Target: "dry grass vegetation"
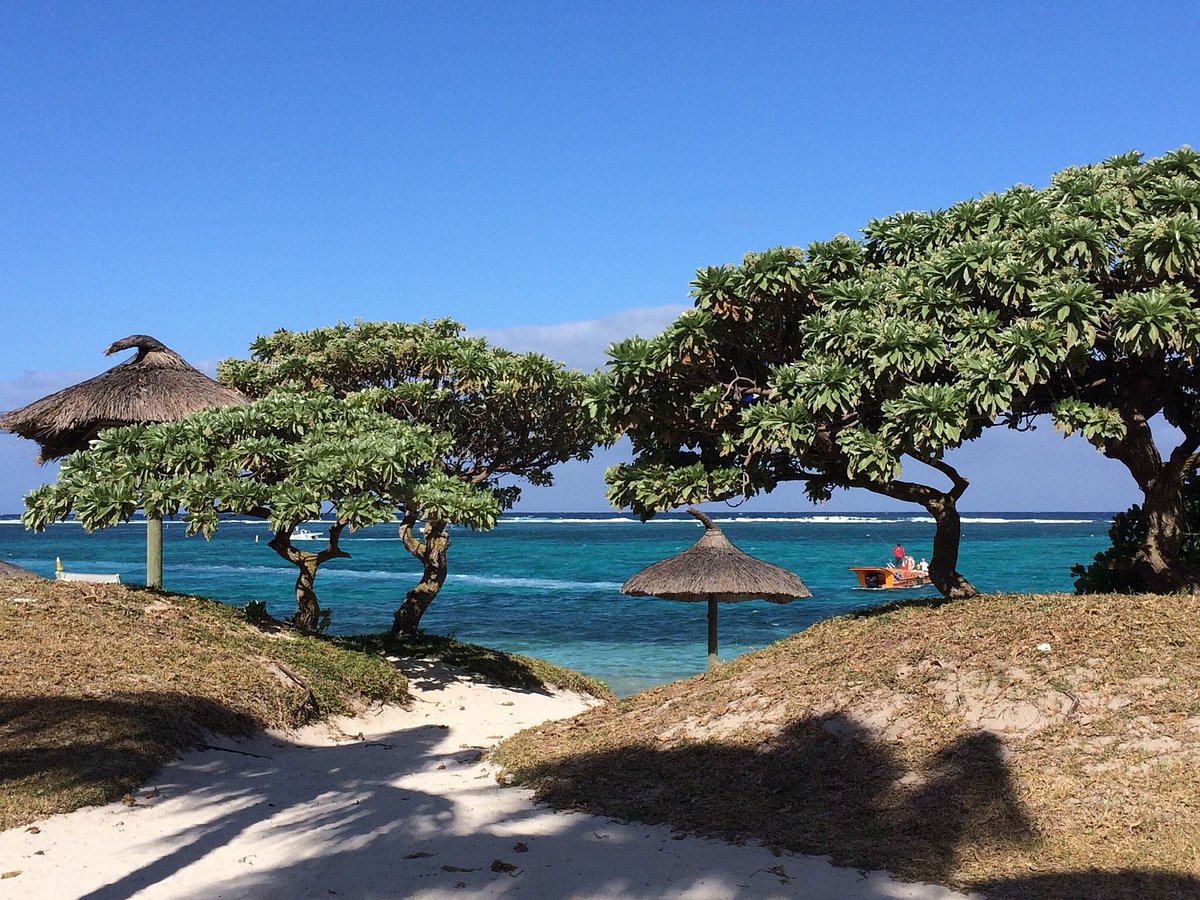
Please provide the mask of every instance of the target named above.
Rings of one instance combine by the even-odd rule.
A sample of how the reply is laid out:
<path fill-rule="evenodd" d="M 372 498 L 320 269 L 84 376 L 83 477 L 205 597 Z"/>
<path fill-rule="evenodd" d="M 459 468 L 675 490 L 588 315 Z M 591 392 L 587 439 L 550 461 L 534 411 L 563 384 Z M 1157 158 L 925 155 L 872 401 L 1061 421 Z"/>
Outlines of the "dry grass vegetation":
<path fill-rule="evenodd" d="M 142 782 L 179 751 L 200 742 L 208 731 L 237 734 L 265 727 L 288 728 L 320 716 L 351 711 L 371 701 L 399 702 L 407 698 L 405 678 L 379 656 L 344 649 L 336 642 L 255 628 L 236 610 L 212 601 L 121 586 L 68 584 L 29 579 L 0 579 L 0 822 L 3 829 L 54 813 L 119 798 Z"/>
<path fill-rule="evenodd" d="M 889 870 L 903 877 L 983 890 L 990 897 L 1200 896 L 1200 597 L 1057 596 L 991 596 L 941 605 L 899 604 L 875 613 L 831 620 L 705 675 L 524 732 L 501 745 L 496 756 L 509 772 L 552 804 L 808 853 L 827 854 L 840 864 Z"/>
<path fill-rule="evenodd" d="M 203 742 L 207 733 L 242 734 L 261 728 L 285 729 L 333 714 L 352 713 L 373 702 L 407 702 L 407 682 L 387 657 L 416 656 L 437 658 L 507 686 L 534 688 L 548 684 L 611 698 L 601 682 L 545 662 L 433 636 L 400 644 L 384 637 L 319 638 L 276 627 L 251 626 L 239 610 L 211 600 L 117 585 L 67 584 L 31 578 L 0 578 L 0 830 L 56 813 L 117 799 L 134 789 L 182 750 Z"/>

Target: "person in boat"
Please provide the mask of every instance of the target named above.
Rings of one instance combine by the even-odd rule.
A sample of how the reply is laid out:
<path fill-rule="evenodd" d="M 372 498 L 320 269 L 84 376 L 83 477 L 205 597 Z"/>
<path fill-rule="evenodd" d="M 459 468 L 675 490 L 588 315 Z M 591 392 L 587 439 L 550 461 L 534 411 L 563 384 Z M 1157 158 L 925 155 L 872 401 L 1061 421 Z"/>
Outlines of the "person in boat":
<path fill-rule="evenodd" d="M 903 568 L 906 554 L 903 546 L 898 542 L 893 549 L 893 566 L 897 568 Z"/>
<path fill-rule="evenodd" d="M 909 571 L 915 570 L 915 561 L 912 556 L 906 555 L 903 560 L 902 569 Z"/>
<path fill-rule="evenodd" d="M 924 573 L 928 573 L 928 564 L 925 558 L 922 558 L 917 565 L 917 571 Z"/>

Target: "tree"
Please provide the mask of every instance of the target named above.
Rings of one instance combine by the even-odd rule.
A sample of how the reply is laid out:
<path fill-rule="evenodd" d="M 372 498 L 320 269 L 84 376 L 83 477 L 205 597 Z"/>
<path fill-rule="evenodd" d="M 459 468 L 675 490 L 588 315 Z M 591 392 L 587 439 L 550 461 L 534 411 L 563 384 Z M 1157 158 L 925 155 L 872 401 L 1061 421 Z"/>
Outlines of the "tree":
<path fill-rule="evenodd" d="M 1047 414 L 1065 433 L 1080 431 L 1107 455 L 1126 465 L 1146 496 L 1147 535 L 1131 563 L 1152 590 L 1196 586 L 1196 578 L 1180 555 L 1181 478 L 1200 462 L 1195 357 L 1200 338 L 1197 286 L 1200 255 L 1200 156 L 1186 148 L 1145 163 L 1136 153 L 1060 173 L 1041 191 L 1023 185 L 927 213 L 903 213 L 868 224 L 863 243 L 846 238 L 749 255 L 742 266 L 701 269 L 693 285 L 697 304 L 657 339 L 614 346 L 609 383 L 593 400 L 635 444 L 635 463 L 609 472 L 610 497 L 647 513 L 683 502 L 751 495 L 786 480 L 803 480 L 814 499 L 837 487 L 856 486 L 924 505 L 938 523 L 931 577 L 943 592 L 958 597 L 973 590 L 954 570 L 958 543 L 957 503 L 968 482 L 946 462 L 944 453 L 995 425 L 1025 429 Z M 1161 413 L 1183 436 L 1164 460 L 1154 444 L 1149 421 Z M 902 464 L 915 461 L 949 479 L 949 488 L 899 478 Z"/>
<path fill-rule="evenodd" d="M 1200 425 L 1196 400 L 1200 377 L 1195 362 L 1200 343 L 1200 155 L 1186 147 L 1152 160 L 1132 152 L 1097 164 L 1065 169 L 1041 190 L 1024 187 L 962 203 L 944 212 L 896 216 L 867 226 L 868 250 L 879 263 L 910 265 L 928 285 L 949 293 L 955 308 L 988 324 L 976 365 L 993 380 L 1011 379 L 1008 420 L 1026 427 L 1045 414 L 1066 434 L 1080 432 L 1104 454 L 1126 466 L 1144 496 L 1145 538 L 1123 563 L 1147 590 L 1165 591 L 1200 588 L 1200 577 L 1183 556 L 1183 481 L 1200 461 Z M 1150 422 L 1159 414 L 1178 431 L 1177 444 L 1160 452 Z"/>
<path fill-rule="evenodd" d="M 957 570 L 960 524 L 957 503 L 969 482 L 944 460 L 945 451 L 973 438 L 994 422 L 995 398 L 978 387 L 967 349 L 974 332 L 938 315 L 942 298 L 921 292 L 892 267 L 874 266 L 860 243 L 841 236 L 833 241 L 748 255 L 741 267 L 717 267 L 700 270 L 692 286 L 697 305 L 654 340 L 635 338 L 612 347 L 609 376 L 593 398 L 613 428 L 633 440 L 635 462 L 609 471 L 610 499 L 645 516 L 681 503 L 751 496 L 785 481 L 803 481 L 811 499 L 826 499 L 835 488 L 859 487 L 924 506 L 936 523 L 930 578 L 946 596 L 972 596 L 976 590 Z M 900 478 L 902 459 L 921 466 L 949 486 Z"/>
<path fill-rule="evenodd" d="M 1143 580 L 1130 564 L 1145 542 L 1148 530 L 1147 516 L 1141 505 L 1135 504 L 1127 510 L 1115 516 L 1109 530 L 1111 546 L 1095 555 L 1092 563 L 1086 566 L 1079 564 L 1072 567 L 1071 573 L 1075 580 L 1075 589 L 1078 594 L 1101 593 L 1138 593 L 1147 590 Z M 1185 477 L 1182 490 L 1184 518 L 1181 554 L 1185 562 L 1194 568 L 1200 565 L 1200 474 L 1193 470 Z"/>
<path fill-rule="evenodd" d="M 389 520 L 414 508 L 429 510 L 448 521 L 479 528 L 492 528 L 500 509 L 494 493 L 448 477 L 437 465 L 450 446 L 450 437 L 427 426 L 401 422 L 373 407 L 368 396 L 339 400 L 328 393 L 280 391 L 242 407 L 211 408 L 173 423 L 130 426 L 103 431 L 89 449 L 66 458 L 56 483 L 37 489 L 27 497 L 23 522 L 35 531 L 74 512 L 88 531 L 126 521 L 140 508 L 148 516 L 186 515 L 188 534 L 213 535 L 224 512 L 268 519 L 274 534 L 268 546 L 297 568 L 295 625 L 308 630 L 317 629 L 323 613 L 313 584 L 320 566 L 330 560 L 349 556 L 338 544 L 343 531 Z M 321 515 L 328 506 L 336 516 L 326 548 L 318 552 L 299 550 L 290 541 L 296 525 Z"/>
<path fill-rule="evenodd" d="M 509 509 L 519 496 L 518 478 L 536 486 L 552 484 L 551 467 L 566 460 L 588 458 L 601 435 L 583 403 L 588 377 L 534 353 L 519 354 L 490 346 L 482 339 L 465 337 L 461 324 L 442 319 L 421 323 L 359 322 L 299 332 L 281 330 L 253 342 L 250 360 L 226 360 L 220 366 L 218 379 L 253 398 L 285 385 L 300 390 L 328 390 L 338 397 L 360 396 L 400 421 L 418 423 L 450 436 L 450 442 L 437 459 L 436 470 L 457 484 L 492 492 L 501 509 Z M 440 501 L 406 507 L 398 529 L 406 550 L 422 563 L 422 580 L 408 593 L 394 615 L 392 634 L 416 634 L 421 618 L 447 579 L 453 504 Z M 425 521 L 419 538 L 416 525 Z"/>

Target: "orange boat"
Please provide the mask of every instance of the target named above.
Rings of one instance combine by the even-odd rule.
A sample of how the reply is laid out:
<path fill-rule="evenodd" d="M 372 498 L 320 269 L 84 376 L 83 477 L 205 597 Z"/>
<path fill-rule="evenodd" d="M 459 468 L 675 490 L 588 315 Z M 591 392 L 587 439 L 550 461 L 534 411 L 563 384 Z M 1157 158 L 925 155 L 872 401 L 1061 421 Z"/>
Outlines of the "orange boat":
<path fill-rule="evenodd" d="M 861 567 L 848 567 L 858 578 L 860 589 L 869 590 L 878 590 L 917 587 L 930 584 L 929 572 L 916 569 L 885 566 L 863 566 Z"/>

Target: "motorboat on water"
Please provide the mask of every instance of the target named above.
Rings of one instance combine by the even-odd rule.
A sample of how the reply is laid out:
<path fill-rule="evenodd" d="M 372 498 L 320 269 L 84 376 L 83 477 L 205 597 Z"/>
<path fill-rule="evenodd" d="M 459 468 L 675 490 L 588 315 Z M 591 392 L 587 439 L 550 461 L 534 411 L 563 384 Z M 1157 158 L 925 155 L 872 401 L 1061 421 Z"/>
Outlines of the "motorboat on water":
<path fill-rule="evenodd" d="M 314 531 L 304 528 L 298 528 L 292 532 L 291 541 L 323 541 L 327 540 L 327 536 L 323 533 Z"/>
<path fill-rule="evenodd" d="M 858 578 L 860 590 L 880 590 L 917 587 L 931 584 L 928 571 L 915 568 L 903 568 L 891 566 L 859 566 L 857 567 L 848 567 Z"/>

